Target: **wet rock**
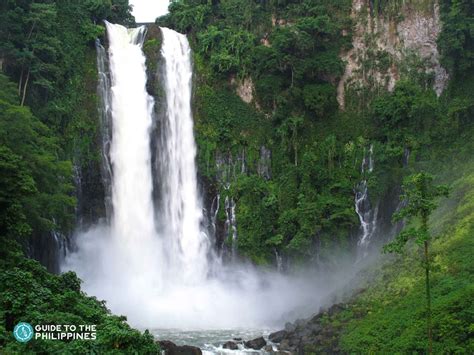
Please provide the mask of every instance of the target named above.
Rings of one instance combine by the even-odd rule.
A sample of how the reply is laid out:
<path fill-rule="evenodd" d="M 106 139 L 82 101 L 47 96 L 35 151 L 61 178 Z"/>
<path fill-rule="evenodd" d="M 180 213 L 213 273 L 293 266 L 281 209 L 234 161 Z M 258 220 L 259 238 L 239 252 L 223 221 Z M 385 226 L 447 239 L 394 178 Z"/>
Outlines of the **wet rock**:
<path fill-rule="evenodd" d="M 309 327 L 309 328 L 312 334 L 316 334 L 320 333 L 323 329 L 323 327 L 319 324 L 312 324 L 307 326 Z"/>
<path fill-rule="evenodd" d="M 269 336 L 269 340 L 275 343 L 279 343 L 287 336 L 288 332 L 286 330 L 282 330 L 270 334 Z"/>
<path fill-rule="evenodd" d="M 223 344 L 223 348 L 225 349 L 236 350 L 238 349 L 238 345 L 235 342 L 231 341 L 227 341 L 227 342 Z"/>
<path fill-rule="evenodd" d="M 193 346 L 183 345 L 184 346 L 179 346 L 170 341 L 164 340 L 162 341 L 158 341 L 158 343 L 163 351 L 165 355 L 202 355 L 202 351 L 198 348 Z"/>
<path fill-rule="evenodd" d="M 264 351 L 273 353 L 274 352 L 273 349 L 272 345 L 267 345 L 264 347 Z"/>
<path fill-rule="evenodd" d="M 237 342 L 242 342 L 243 339 L 239 337 L 236 337 L 232 339 Z"/>
<path fill-rule="evenodd" d="M 291 323 L 287 322 L 285 325 L 285 330 L 290 333 L 295 331 L 296 329 L 296 325 L 295 325 Z"/>
<path fill-rule="evenodd" d="M 285 339 L 281 341 L 279 348 L 282 350 L 288 350 L 292 347 L 290 345 L 289 339 Z"/>
<path fill-rule="evenodd" d="M 300 342 L 300 336 L 297 334 L 293 335 L 290 339 L 289 337 L 289 343 L 291 347 L 297 347 Z"/>
<path fill-rule="evenodd" d="M 245 347 L 250 348 L 255 350 L 259 350 L 263 348 L 266 344 L 266 342 L 264 338 L 262 337 L 261 337 L 248 341 L 244 342 Z"/>

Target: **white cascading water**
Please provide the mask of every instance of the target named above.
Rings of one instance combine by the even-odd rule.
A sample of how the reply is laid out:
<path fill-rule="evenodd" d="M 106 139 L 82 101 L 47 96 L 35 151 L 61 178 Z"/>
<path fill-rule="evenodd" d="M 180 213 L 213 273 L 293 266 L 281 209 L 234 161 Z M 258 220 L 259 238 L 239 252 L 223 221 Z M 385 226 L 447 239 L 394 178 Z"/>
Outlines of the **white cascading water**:
<path fill-rule="evenodd" d="M 154 264 L 153 258 L 157 256 L 149 249 L 150 243 L 156 242 L 152 191 L 153 187 L 150 166 L 151 159 L 150 144 L 150 130 L 152 126 L 153 98 L 146 93 L 145 58 L 141 50 L 145 28 L 127 29 L 121 26 L 107 24 L 107 30 L 109 34 L 109 48 L 110 68 L 112 83 L 112 101 L 113 129 L 110 155 L 114 174 L 112 189 L 112 195 L 113 215 L 111 221 L 111 233 L 117 242 L 123 259 L 121 260 L 139 281 L 145 286 L 147 281 L 144 275 L 147 268 Z M 135 257 L 141 255 L 140 259 Z"/>
<path fill-rule="evenodd" d="M 378 206 L 372 209 L 369 198 L 368 188 L 366 174 L 372 173 L 374 167 L 373 154 L 373 145 L 370 145 L 368 155 L 365 153 L 361 166 L 361 173 L 364 178 L 358 185 L 356 190 L 354 204 L 355 202 L 355 209 L 360 221 L 362 233 L 361 234 L 358 241 L 358 249 L 357 262 L 368 255 L 369 244 L 373 236 L 375 235 L 377 228 Z"/>
<path fill-rule="evenodd" d="M 195 165 L 196 149 L 193 132 L 193 123 L 191 109 L 191 84 L 192 78 L 191 51 L 186 36 L 166 28 L 161 28 L 163 39 L 161 53 L 164 60 L 164 87 L 166 94 L 166 102 L 167 112 L 161 123 L 161 137 L 159 151 L 161 165 L 162 195 L 160 210 L 163 223 L 163 233 L 167 238 L 167 249 L 170 259 L 168 264 L 176 278 L 181 278 L 184 283 L 201 283 L 207 277 L 208 269 L 207 254 L 210 246 L 207 236 L 201 229 L 201 223 L 203 218 L 201 205 L 197 189 L 197 174 Z"/>
<path fill-rule="evenodd" d="M 191 85 L 192 73 L 190 49 L 186 37 L 168 29 L 162 28 L 163 42 L 162 49 L 166 114 L 160 118 L 160 135 L 157 146 L 158 168 L 153 172 L 151 144 L 154 115 L 154 100 L 147 94 L 145 58 L 142 51 L 145 28 L 127 29 L 123 26 L 106 23 L 109 42 L 108 59 L 111 79 L 110 88 L 104 87 L 109 81 L 101 80 L 103 112 L 110 114 L 110 119 L 103 121 L 111 125 L 110 159 L 111 169 L 111 215 L 108 220 L 76 236 L 77 249 L 68 255 L 61 270 L 75 270 L 83 281 L 85 292 L 107 301 L 107 305 L 114 313 L 126 315 L 132 325 L 142 328 L 161 329 L 165 328 L 194 329 L 222 329 L 280 327 L 284 322 L 303 315 L 307 316 L 324 304 L 332 293 L 351 278 L 352 272 L 310 273 L 289 277 L 273 272 L 258 270 L 251 266 L 240 263 L 221 265 L 214 254 L 202 225 L 203 214 L 198 190 L 195 162 L 196 149 L 193 133 L 193 121 L 191 111 Z M 160 201 L 153 201 L 153 176 L 160 182 Z M 104 79 L 105 50 L 98 51 L 100 76 Z"/>
<path fill-rule="evenodd" d="M 63 268 L 76 270 L 84 281 L 84 286 L 90 293 L 107 299 L 112 309 L 123 310 L 129 306 L 128 301 L 139 303 L 144 301 L 142 289 L 162 287 L 162 278 L 149 279 L 147 270 L 159 268 L 159 261 L 162 256 L 159 239 L 155 238 L 156 232 L 152 194 L 152 173 L 150 169 L 151 156 L 150 147 L 150 130 L 152 126 L 153 98 L 147 94 L 145 85 L 147 80 L 144 56 L 141 49 L 146 27 L 130 29 L 117 25 L 106 23 L 109 42 L 109 64 L 111 76 L 111 88 L 104 97 L 111 109 L 112 123 L 112 139 L 109 151 L 113 174 L 111 191 L 112 203 L 112 213 L 109 226 L 98 226 L 78 237 L 78 252 L 69 255 Z M 109 297 L 118 290 L 122 293 L 122 297 Z"/>

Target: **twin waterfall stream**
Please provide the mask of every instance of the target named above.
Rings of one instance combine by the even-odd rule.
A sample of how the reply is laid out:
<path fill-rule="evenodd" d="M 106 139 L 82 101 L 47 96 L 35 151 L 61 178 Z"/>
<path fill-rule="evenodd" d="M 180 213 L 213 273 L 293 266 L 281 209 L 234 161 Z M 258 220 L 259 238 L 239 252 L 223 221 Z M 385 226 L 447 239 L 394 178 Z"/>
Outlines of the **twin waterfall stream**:
<path fill-rule="evenodd" d="M 102 100 L 104 181 L 107 192 L 108 217 L 93 227 L 77 234 L 75 251 L 69 253 L 62 266 L 63 271 L 74 270 L 84 282 L 83 287 L 88 294 L 107 301 L 107 305 L 114 313 L 126 315 L 130 324 L 141 329 L 148 328 L 158 338 L 185 342 L 219 354 L 219 345 L 235 336 L 247 338 L 253 334 L 259 336 L 283 326 L 284 322 L 311 315 L 327 302 L 327 298 L 351 277 L 347 272 L 338 275 L 313 272 L 290 276 L 286 276 L 274 271 L 259 269 L 244 263 L 223 264 L 214 251 L 203 222 L 203 209 L 198 188 L 195 160 L 196 153 L 191 106 L 192 69 L 190 48 L 186 36 L 166 28 L 161 28 L 163 42 L 161 52 L 161 83 L 164 94 L 163 102 L 156 102 L 146 91 L 147 77 L 145 59 L 142 48 L 147 28 L 128 29 L 122 26 L 107 23 L 108 51 L 98 45 L 99 89 Z M 164 105 L 157 111 L 154 105 Z"/>

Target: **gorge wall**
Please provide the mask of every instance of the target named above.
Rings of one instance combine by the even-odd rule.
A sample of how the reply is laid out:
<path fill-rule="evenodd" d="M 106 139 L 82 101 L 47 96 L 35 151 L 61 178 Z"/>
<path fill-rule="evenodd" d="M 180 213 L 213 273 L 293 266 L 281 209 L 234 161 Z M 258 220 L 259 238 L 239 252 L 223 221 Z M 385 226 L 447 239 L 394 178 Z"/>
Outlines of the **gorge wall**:
<path fill-rule="evenodd" d="M 437 0 L 421 1 L 394 1 L 387 4 L 383 7 L 377 2 L 366 0 L 354 0 L 352 4 L 351 17 L 354 22 L 354 29 L 352 35 L 352 48 L 342 53 L 342 58 L 346 63 L 345 71 L 338 84 L 337 94 L 339 105 L 344 108 L 346 91 L 350 95 L 365 90 L 377 91 L 381 89 L 392 91 L 400 78 L 410 75 L 417 76 L 425 76 L 439 97 L 447 85 L 448 75 L 445 69 L 441 66 L 437 40 L 442 28 L 439 4 Z"/>

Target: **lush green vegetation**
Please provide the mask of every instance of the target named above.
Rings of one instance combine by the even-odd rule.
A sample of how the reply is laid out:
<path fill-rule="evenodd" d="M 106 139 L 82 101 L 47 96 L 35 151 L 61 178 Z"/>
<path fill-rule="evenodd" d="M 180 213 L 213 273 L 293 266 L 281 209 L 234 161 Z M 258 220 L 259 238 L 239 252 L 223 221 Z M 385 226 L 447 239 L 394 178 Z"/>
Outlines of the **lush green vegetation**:
<path fill-rule="evenodd" d="M 433 185 L 433 176 L 422 172 L 407 177 L 403 185 L 404 199 L 407 203 L 401 210 L 394 215 L 394 220 L 399 221 L 405 219 L 409 222 L 419 222 L 420 226 L 414 227 L 406 228 L 400 233 L 388 244 L 383 248 L 387 252 L 391 252 L 402 253 L 405 246 L 410 240 L 414 240 L 417 245 L 423 245 L 424 250 L 423 257 L 423 266 L 425 270 L 426 311 L 428 342 L 428 353 L 433 354 L 433 346 L 431 296 L 430 276 L 431 268 L 430 243 L 432 238 L 429 232 L 428 220 L 431 214 L 436 207 L 436 199 L 441 196 L 447 196 L 449 191 L 446 186 L 437 186 Z"/>
<path fill-rule="evenodd" d="M 127 325 L 125 317 L 111 315 L 104 303 L 93 297 L 89 297 L 80 290 L 80 281 L 73 272 L 64 273 L 60 276 L 52 275 L 36 261 L 25 258 L 17 244 L 3 241 L 0 262 L 0 315 L 1 319 L 0 328 L 0 350 L 6 354 L 28 354 L 51 353 L 83 354 L 87 353 L 104 354 L 158 354 L 160 350 L 152 335 L 146 330 L 143 334 Z M 16 341 L 12 335 L 12 329 L 20 321 L 26 321 L 33 325 L 39 324 L 46 325 L 96 325 L 96 340 L 82 340 L 66 341 L 44 340 L 36 339 L 25 344 Z"/>
<path fill-rule="evenodd" d="M 438 175 L 434 183 L 451 185 L 450 195 L 447 199 L 443 198 L 428 220 L 429 232 L 431 236 L 430 245 L 431 266 L 430 271 L 432 310 L 433 353 L 438 354 L 454 353 L 459 354 L 470 354 L 474 349 L 472 338 L 472 325 L 474 321 L 474 308 L 471 300 L 474 294 L 474 265 L 471 255 L 474 241 L 472 237 L 474 230 L 474 179 L 474 167 L 471 155 L 462 152 L 461 147 L 473 148 L 471 130 L 456 143 L 446 149 L 447 156 L 443 158 L 440 150 L 436 154 L 437 160 L 423 160 L 416 163 L 414 169 L 424 169 L 434 174 L 443 166 L 446 170 Z M 338 349 L 344 353 L 397 354 L 428 353 L 426 292 L 423 256 L 423 248 L 410 248 L 417 243 L 411 239 L 404 255 L 395 255 L 363 272 L 357 282 L 359 291 L 353 299 L 345 304 L 336 312 L 325 312 L 321 318 L 321 325 L 327 330 L 316 344 L 305 349 L 305 353 L 310 354 L 328 353 L 328 349 Z M 418 226 L 415 222 L 407 227 Z"/>
<path fill-rule="evenodd" d="M 445 181 L 452 182 L 453 190 L 449 199 L 443 202 L 430 220 L 430 230 L 436 237 L 431 246 L 431 282 L 433 353 L 452 353 L 466 354 L 474 352 L 474 344 L 472 340 L 472 325 L 474 321 L 474 309 L 471 301 L 474 294 L 474 266 L 470 251 L 473 247 L 474 220 L 473 189 L 474 176 L 472 163 L 467 164 L 452 164 L 460 171 L 459 178 L 447 177 Z M 424 263 L 420 263 L 419 251 L 412 250 L 408 256 L 398 257 L 392 262 L 385 265 L 378 275 L 377 280 L 347 311 L 352 314 L 348 323 L 342 325 L 341 347 L 349 352 L 400 353 L 425 352 L 428 348 L 428 340 L 426 334 L 426 321 L 427 313 L 425 297 Z M 345 316 L 341 314 L 337 318 Z"/>

